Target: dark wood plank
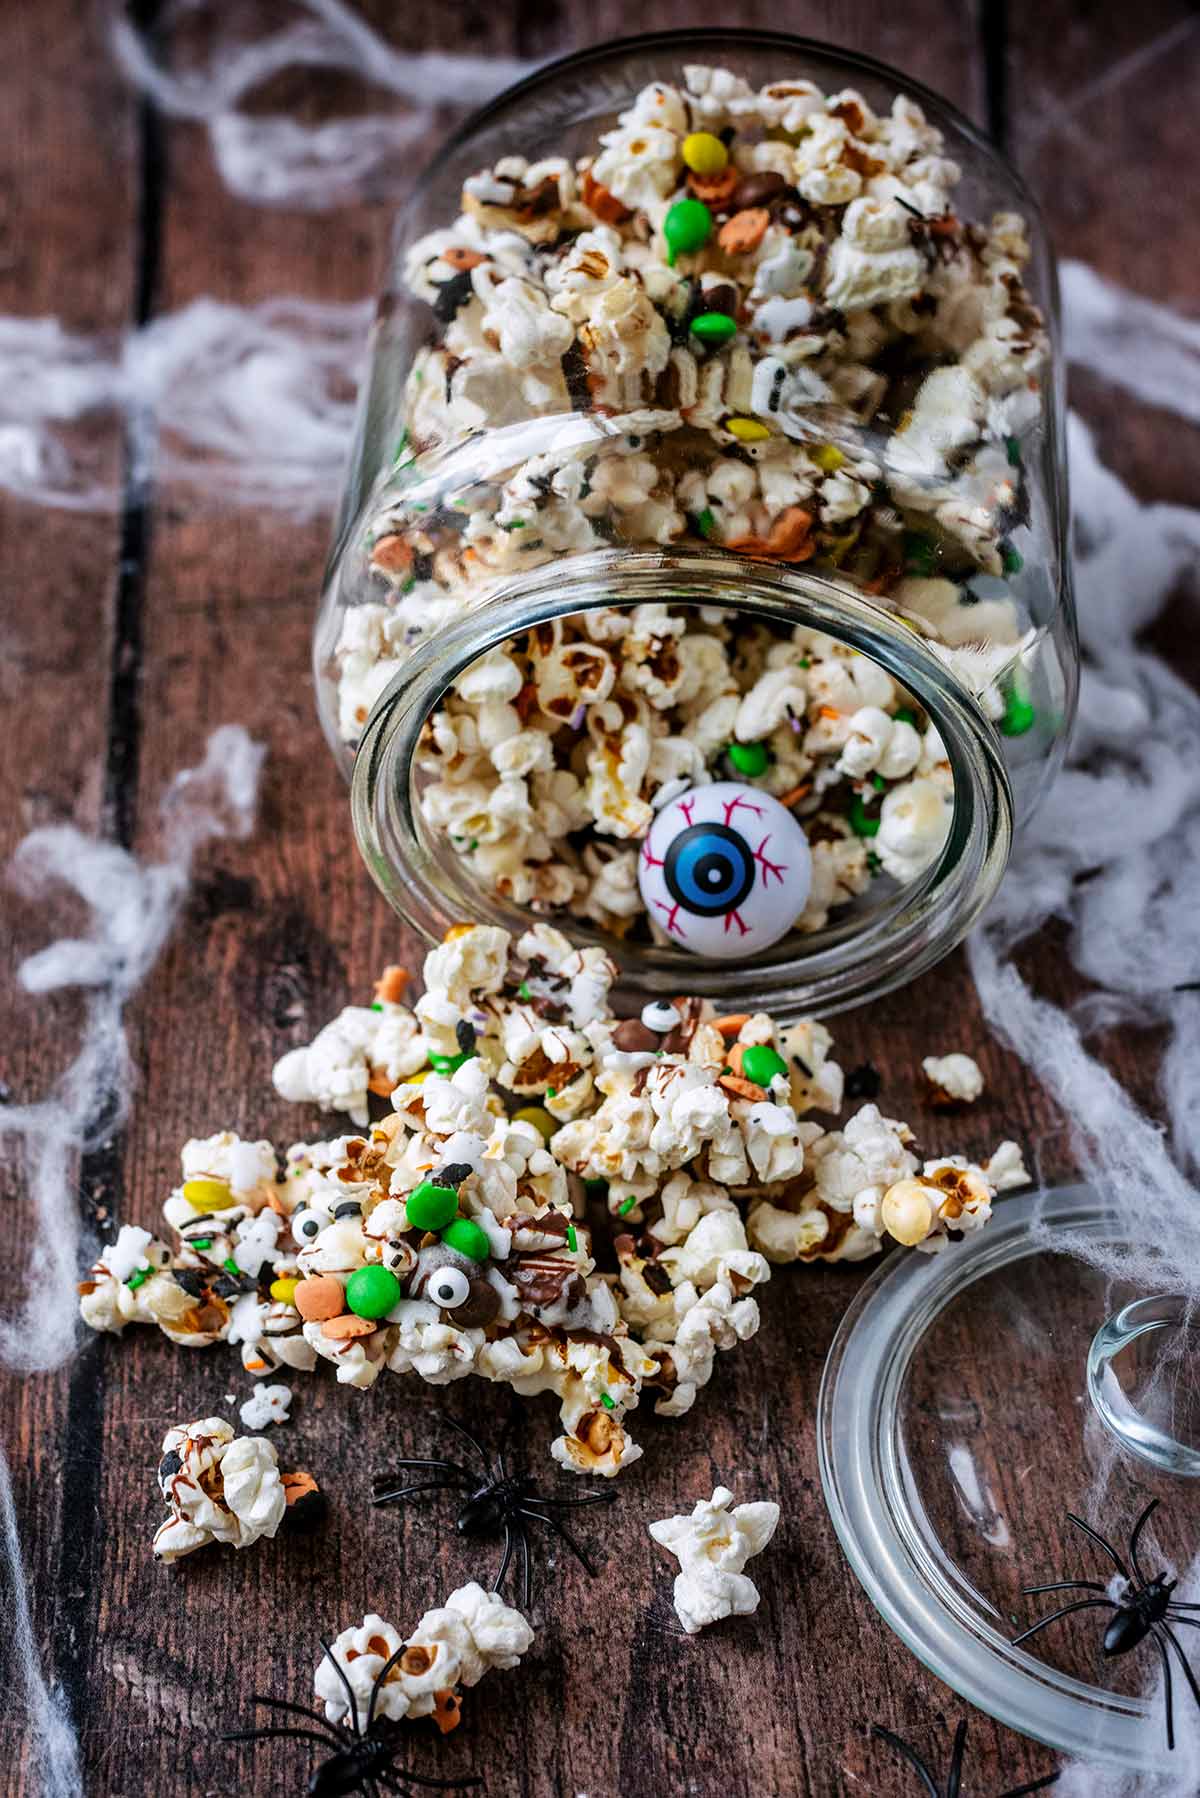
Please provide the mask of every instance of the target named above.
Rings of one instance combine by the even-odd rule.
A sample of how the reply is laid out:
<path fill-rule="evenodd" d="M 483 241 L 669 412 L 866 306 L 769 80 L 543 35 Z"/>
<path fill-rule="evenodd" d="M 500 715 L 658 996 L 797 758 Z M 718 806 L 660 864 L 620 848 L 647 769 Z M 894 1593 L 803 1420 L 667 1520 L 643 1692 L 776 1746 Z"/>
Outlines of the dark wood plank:
<path fill-rule="evenodd" d="M 135 278 L 136 108 L 105 58 L 102 23 L 90 11 L 57 2 L 36 8 L 7 8 L 0 17 L 0 65 L 5 125 L 0 152 L 0 312 L 29 320 L 58 317 L 67 330 L 117 341 L 130 316 Z M 5 718 L 0 863 L 6 866 L 18 841 L 34 826 L 66 822 L 92 832 L 101 823 L 105 800 L 124 463 L 123 425 L 114 414 L 104 412 L 71 429 L 70 446 L 95 481 L 113 492 L 112 509 L 93 512 L 46 508 L 0 494 L 0 535 L 4 572 L 0 707 Z M 35 1635 L 44 1660 L 80 1696 L 77 1672 L 88 1604 L 63 1556 L 70 1521 L 62 1516 L 64 1458 L 69 1457 L 70 1370 L 52 1377 L 0 1377 L 0 1433 L 10 1466 L 33 1602 Z M 6 889 L 0 947 L 0 1102 L 26 1103 L 47 1094 L 74 1052 L 81 1011 L 73 995 L 34 1000 L 14 988 L 13 971 L 23 957 L 81 922 L 78 907 L 58 897 L 26 903 Z M 0 1178 L 5 1224 L 1 1258 L 7 1309 L 14 1309 L 37 1238 L 31 1206 L 19 1199 L 19 1165 L 7 1152 Z M 19 1694 L 10 1680 L 0 1700 L 0 1764 L 13 1794 L 36 1790 L 26 1767 L 27 1731 Z M 95 1160 L 81 1171 L 81 1205 L 89 1213 L 107 1197 L 106 1169 Z"/>

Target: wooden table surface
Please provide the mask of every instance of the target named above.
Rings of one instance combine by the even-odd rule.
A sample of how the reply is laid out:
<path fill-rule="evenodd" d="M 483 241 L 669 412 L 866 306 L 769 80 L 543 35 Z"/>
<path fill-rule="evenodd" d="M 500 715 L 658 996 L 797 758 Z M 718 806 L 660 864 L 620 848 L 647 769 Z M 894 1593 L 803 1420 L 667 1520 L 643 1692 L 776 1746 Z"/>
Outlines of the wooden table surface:
<path fill-rule="evenodd" d="M 346 793 L 318 734 L 309 670 L 309 632 L 329 523 L 221 506 L 160 479 L 135 492 L 123 426 L 107 413 L 86 426 L 87 446 L 123 498 L 113 511 L 69 512 L 2 500 L 4 859 L 31 826 L 60 819 L 153 854 L 158 797 L 170 774 L 197 761 L 212 727 L 238 720 L 269 747 L 257 835 L 205 856 L 182 924 L 129 1015 L 140 1085 L 130 1124 L 79 1169 L 84 1216 L 153 1224 L 186 1136 L 224 1127 L 284 1144 L 328 1125 L 279 1101 L 268 1080 L 274 1057 L 308 1037 L 384 963 L 414 955 L 353 852 Z M 862 1793 L 908 1789 L 863 1732 L 876 1719 L 932 1747 L 962 1708 L 894 1639 L 846 1569 L 819 1496 L 813 1418 L 823 1356 L 861 1271 L 795 1268 L 765 1289 L 761 1334 L 726 1358 L 687 1421 L 636 1420 L 646 1454 L 600 1533 L 608 1563 L 596 1584 L 562 1564 L 543 1588 L 537 1645 L 518 1673 L 492 1677 L 467 1699 L 464 1727 L 438 1751 L 438 1771 L 485 1770 L 493 1798 Z M 251 1759 L 215 1741 L 255 1688 L 306 1699 L 318 1635 L 378 1608 L 406 1629 L 472 1567 L 454 1542 L 364 1507 L 369 1473 L 399 1445 L 430 1441 L 429 1389 L 385 1377 L 368 1395 L 298 1378 L 294 1420 L 274 1438 L 288 1461 L 314 1468 L 333 1499 L 326 1533 L 159 1569 L 149 1556 L 160 1507 L 152 1474 L 163 1430 L 249 1388 L 233 1353 L 177 1351 L 156 1333 L 130 1331 L 124 1340 L 90 1338 L 57 1376 L 0 1379 L 0 1427 L 12 1467 L 40 1648 L 80 1724 L 88 1792 L 103 1795 L 300 1792 L 309 1763 L 300 1744 L 278 1742 Z M 923 1 L 732 5 L 719 15 L 677 0 L 525 0 L 489 8 L 452 0 L 359 5 L 395 45 L 540 58 L 644 27 L 720 21 L 786 28 L 873 52 L 945 92 L 1002 138 L 1044 201 L 1060 249 L 1154 299 L 1196 308 L 1197 224 L 1191 186 L 1200 31 L 1187 0 L 1144 0 L 1139 6 Z M 283 293 L 340 302 L 370 294 L 381 269 L 394 191 L 322 214 L 255 206 L 225 191 L 203 125 L 157 117 L 130 90 L 109 56 L 104 8 L 79 0 L 0 8 L 0 311 L 112 336 L 206 294 L 240 305 Z M 961 954 L 915 988 L 834 1024 L 842 1064 L 872 1059 L 886 1072 L 886 1109 L 913 1121 L 927 1146 L 987 1151 L 1003 1134 L 1019 1137 L 1043 1178 L 1071 1173 L 1066 1127 L 1017 1062 L 987 1041 Z M 761 1611 L 696 1642 L 675 1633 L 668 1566 L 643 1530 L 728 1475 L 742 1496 L 777 1495 L 785 1521 L 761 1568 Z M 1200 476 L 1197 437 L 1082 378 L 1073 389 L 1109 461 L 1144 495 L 1193 501 Z M 4 982 L 0 1069 L 12 1099 L 38 1097 L 72 1053 L 80 1007 L 71 997 L 32 1002 Z M 912 1079 L 923 1052 L 970 1044 L 988 1073 L 988 1095 L 966 1120 L 937 1120 Z M 306 116 L 398 102 L 343 77 L 298 70 L 274 78 L 261 100 Z M 976 1716 L 972 1789 L 995 1790 L 1048 1769 L 1047 1752 Z M 249 34 L 288 15 L 248 5 L 145 15 L 162 58 L 205 50 L 217 12 Z M 0 1789 L 25 1795 L 39 1787 L 11 1677 L 0 1695 Z M 14 964 L 75 918 L 8 898 L 0 954 Z M 1128 1035 L 1102 1045 L 1142 1103 L 1156 1105 L 1155 1039 Z M 1070 997 L 1074 978 L 1052 932 L 1023 961 L 1049 997 Z M 25 1266 L 31 1214 L 7 1174 L 4 1252 Z M 497 1392 L 469 1381 L 451 1395 L 459 1413 L 488 1428 Z M 553 1431 L 550 1401 L 527 1408 L 526 1448 L 536 1466 Z"/>

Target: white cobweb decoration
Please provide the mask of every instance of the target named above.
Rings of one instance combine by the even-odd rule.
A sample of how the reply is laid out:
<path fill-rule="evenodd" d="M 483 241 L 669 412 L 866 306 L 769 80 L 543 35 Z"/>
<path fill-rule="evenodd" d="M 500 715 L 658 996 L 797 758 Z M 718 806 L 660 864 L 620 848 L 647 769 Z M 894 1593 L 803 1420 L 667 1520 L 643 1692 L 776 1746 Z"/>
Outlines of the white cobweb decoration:
<path fill-rule="evenodd" d="M 3 1623 L 15 1689 L 23 1699 L 30 1726 L 30 1758 L 36 1769 L 43 1798 L 79 1798 L 83 1791 L 76 1734 L 72 1726 L 63 1694 L 47 1685 L 34 1632 L 28 1588 L 7 1461 L 0 1446 L 0 1554 L 7 1577 L 7 1589 L 0 1593 L 0 1619 Z"/>
<path fill-rule="evenodd" d="M 176 921 L 197 849 L 214 838 L 246 836 L 252 828 L 263 749 L 238 725 L 213 732 L 202 764 L 175 777 L 162 805 L 166 851 L 163 860 L 145 865 L 116 845 L 87 837 L 72 825 L 53 825 L 30 833 L 14 857 L 13 879 L 34 900 L 58 886 L 75 892 L 90 913 L 86 935 L 58 940 L 21 963 L 17 981 L 32 996 L 75 988 L 85 995 L 84 1023 L 77 1053 L 45 1099 L 0 1109 L 0 1143 L 16 1156 L 35 1215 L 30 1232 L 31 1260 L 17 1312 L 0 1319 L 0 1362 L 23 1373 L 48 1371 L 66 1362 L 74 1348 L 79 1323 L 76 1294 L 82 1240 L 77 1195 L 80 1160 L 118 1130 L 128 1113 L 135 1080 L 124 1025 L 125 1008 L 153 967 Z"/>
<path fill-rule="evenodd" d="M 218 505 L 285 509 L 294 520 L 329 512 L 336 498 L 350 438 L 371 310 L 369 302 L 323 303 L 283 297 L 244 307 L 201 298 L 115 343 L 66 331 L 55 318 L 0 317 L 0 486 L 25 501 L 72 510 L 114 510 L 122 499 L 119 484 L 87 438 L 86 425 L 95 418 L 119 416 L 130 426 L 136 480 L 170 479 Z"/>
<path fill-rule="evenodd" d="M 1069 1120 L 1080 1171 L 1102 1191 L 1126 1224 L 1119 1248 L 1053 1240 L 1092 1261 L 1111 1278 L 1200 1300 L 1200 1111 L 1196 1085 L 1200 1048 L 1200 696 L 1138 639 L 1178 590 L 1200 572 L 1200 512 L 1175 505 L 1143 504 L 1100 461 L 1088 429 L 1073 417 L 1069 437 L 1077 589 L 1084 664 L 1079 719 L 1068 762 L 1020 845 L 1000 890 L 968 949 L 986 1021 L 1034 1072 Z M 1200 328 L 1152 302 L 1122 292 L 1077 263 L 1063 269 L 1068 356 L 1148 402 L 1200 422 Z M 1056 1789 L 1066 1798 L 1193 1798 L 1200 1789 L 1200 1714 L 1178 1667 L 1173 1675 L 1176 1748 L 1170 1771 L 1159 1776 L 1072 1762 Z M 1148 1118 L 1085 1044 L 1088 1029 L 1123 1022 L 1163 1025 L 1168 1039 L 1161 1081 L 1167 1128 Z M 1098 990 L 1069 1013 L 1032 990 L 1010 957 L 1016 948 L 1053 917 L 1067 922 L 1070 960 Z M 1156 1673 L 1142 1738 L 1148 1761 L 1163 1753 L 1163 1679 Z M 1200 1598 L 1199 1556 L 1180 1579 L 1179 1596 Z"/>
<path fill-rule="evenodd" d="M 407 51 L 392 48 L 343 0 L 300 0 L 307 15 L 247 43 L 226 32 L 204 67 L 180 72 L 157 63 L 146 40 L 122 14 L 112 27 L 115 53 L 126 74 L 168 114 L 205 123 L 219 173 L 233 194 L 258 202 L 320 211 L 361 199 L 365 188 L 375 196 L 405 188 L 436 142 L 435 106 L 467 108 L 479 105 L 529 72 L 533 64 L 507 57 Z M 304 123 L 288 115 L 246 111 L 242 103 L 274 75 L 293 67 L 343 70 L 395 97 L 403 105 L 316 124 Z M 224 22 L 243 21 L 246 12 L 219 9 Z"/>

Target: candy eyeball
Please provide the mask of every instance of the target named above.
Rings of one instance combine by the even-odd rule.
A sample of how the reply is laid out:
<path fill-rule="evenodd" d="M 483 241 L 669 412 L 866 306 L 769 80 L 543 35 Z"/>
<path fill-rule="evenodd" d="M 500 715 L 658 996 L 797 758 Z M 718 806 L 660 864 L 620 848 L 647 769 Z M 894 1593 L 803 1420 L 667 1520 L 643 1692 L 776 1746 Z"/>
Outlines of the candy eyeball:
<path fill-rule="evenodd" d="M 303 1243 L 312 1243 L 329 1220 L 325 1217 L 306 1209 L 294 1213 L 291 1222 L 293 1238 Z"/>
<path fill-rule="evenodd" d="M 465 1304 L 470 1294 L 470 1280 L 459 1267 L 446 1266 L 437 1270 L 426 1284 L 426 1295 L 430 1301 L 443 1309 L 456 1309 Z"/>
<path fill-rule="evenodd" d="M 652 1001 L 645 1006 L 641 1013 L 641 1021 L 644 1026 L 657 1034 L 667 1034 L 681 1022 L 680 1012 L 667 1001 Z"/>
<path fill-rule="evenodd" d="M 723 959 L 754 954 L 784 937 L 805 907 L 811 884 L 811 852 L 800 824 L 784 806 L 760 789 L 734 782 L 720 782 L 692 788 L 657 815 L 644 839 L 638 865 L 639 887 L 648 911 L 672 943 L 704 958 Z"/>

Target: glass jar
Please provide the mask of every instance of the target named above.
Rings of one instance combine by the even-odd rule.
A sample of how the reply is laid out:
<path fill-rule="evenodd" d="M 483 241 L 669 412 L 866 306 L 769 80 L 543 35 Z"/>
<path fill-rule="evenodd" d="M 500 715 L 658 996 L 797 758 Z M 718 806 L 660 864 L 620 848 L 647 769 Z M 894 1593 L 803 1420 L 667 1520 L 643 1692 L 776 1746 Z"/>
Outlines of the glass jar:
<path fill-rule="evenodd" d="M 854 1004 L 912 978 L 957 944 L 1002 877 L 1014 827 L 1030 815 L 1062 759 L 1077 692 L 1053 263 L 1036 209 L 1013 171 L 955 110 L 886 67 L 780 34 L 714 31 L 661 34 L 582 53 L 544 69 L 485 108 L 443 148 L 401 216 L 315 639 L 323 726 L 352 783 L 355 832 L 374 876 L 400 914 L 432 942 L 463 917 L 520 928 L 536 917 L 613 951 L 632 993 L 692 992 L 785 1016 Z M 693 954 L 653 883 L 688 793 L 730 781 L 778 799 L 807 839 L 803 878 L 746 841 L 748 879 L 784 887 L 769 934 L 748 902 L 716 953 Z"/>

